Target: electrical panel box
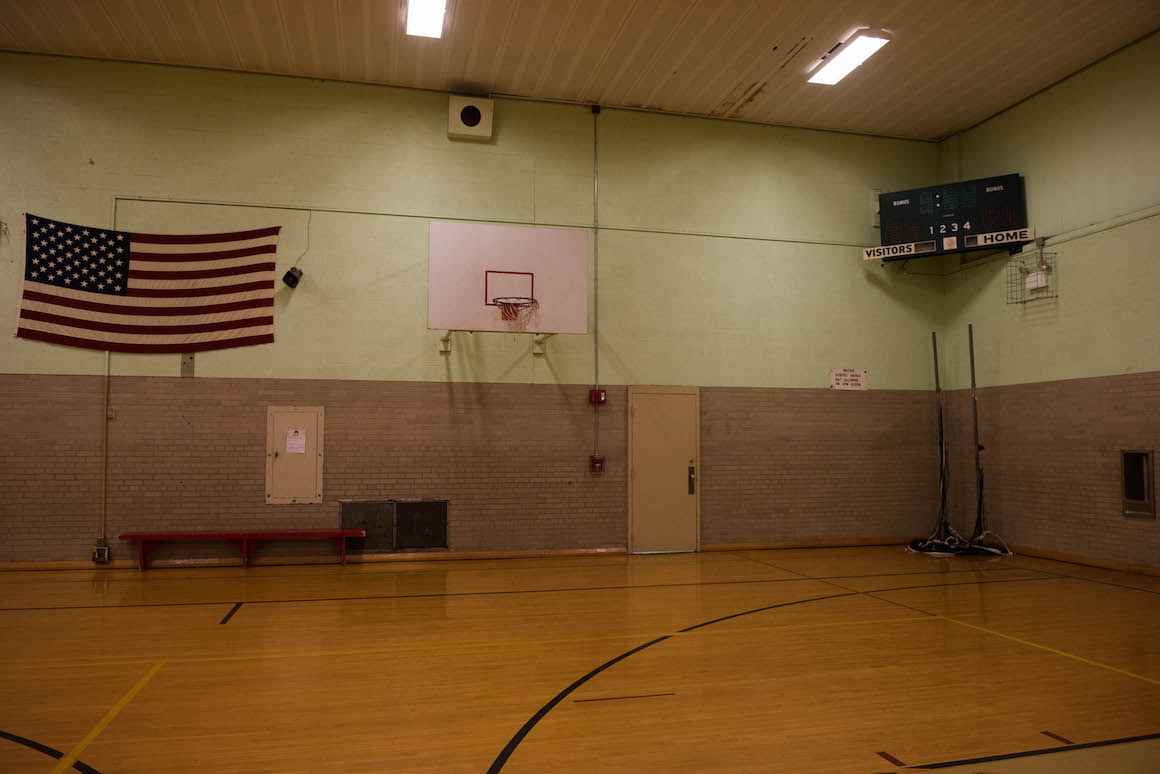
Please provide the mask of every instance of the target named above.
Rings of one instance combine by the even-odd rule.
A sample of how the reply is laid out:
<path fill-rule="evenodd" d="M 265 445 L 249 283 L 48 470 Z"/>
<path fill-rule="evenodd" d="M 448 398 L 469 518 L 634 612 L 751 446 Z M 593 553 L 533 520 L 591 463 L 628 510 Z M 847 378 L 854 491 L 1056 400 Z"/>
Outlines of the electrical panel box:
<path fill-rule="evenodd" d="M 266 504 L 317 504 L 323 501 L 323 429 L 324 407 L 272 406 L 268 408 L 267 425 L 266 478 Z"/>

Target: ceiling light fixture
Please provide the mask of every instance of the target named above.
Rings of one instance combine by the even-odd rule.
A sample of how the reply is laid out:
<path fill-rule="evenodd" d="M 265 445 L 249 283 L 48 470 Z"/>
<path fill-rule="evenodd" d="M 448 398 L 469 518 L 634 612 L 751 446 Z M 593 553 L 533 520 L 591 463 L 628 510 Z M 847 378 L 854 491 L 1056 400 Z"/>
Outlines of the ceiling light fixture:
<path fill-rule="evenodd" d="M 408 0 L 407 9 L 406 34 L 410 36 L 433 38 L 442 38 L 446 5 L 446 0 Z"/>
<path fill-rule="evenodd" d="M 868 34 L 862 28 L 815 62 L 811 70 L 815 70 L 808 80 L 810 84 L 835 85 L 857 68 L 889 42 L 889 38 L 878 34 Z"/>

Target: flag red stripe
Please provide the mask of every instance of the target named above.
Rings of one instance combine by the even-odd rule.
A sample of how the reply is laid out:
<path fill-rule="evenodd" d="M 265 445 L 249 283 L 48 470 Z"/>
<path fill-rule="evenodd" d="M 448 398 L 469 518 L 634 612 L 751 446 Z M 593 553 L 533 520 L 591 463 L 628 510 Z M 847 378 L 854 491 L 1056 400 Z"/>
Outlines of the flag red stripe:
<path fill-rule="evenodd" d="M 127 293 L 128 297 L 152 298 L 163 297 L 172 298 L 221 295 L 251 290 L 268 289 L 273 289 L 275 285 L 274 280 L 268 281 L 257 281 L 232 285 L 195 288 L 169 289 L 141 288 L 130 288 Z"/>
<path fill-rule="evenodd" d="M 132 344 L 117 342 L 108 342 L 97 339 L 88 339 L 58 335 L 25 328 L 18 328 L 17 333 L 18 337 L 43 341 L 68 346 L 129 353 L 183 353 L 214 350 L 258 344 L 274 343 L 273 334 L 241 337 L 217 341 L 193 342 L 179 345 L 169 344 Z"/>
<path fill-rule="evenodd" d="M 63 316 L 25 309 L 20 312 L 20 318 L 67 326 L 114 333 L 167 335 L 210 332 L 253 327 L 273 324 L 273 317 L 269 316 L 210 323 L 171 325 L 142 325 L 110 323 Z"/>
<path fill-rule="evenodd" d="M 188 262 L 202 260 L 209 260 L 224 259 L 264 254 L 275 254 L 278 246 L 271 244 L 237 249 L 212 252 L 164 253 L 140 252 L 132 249 L 130 254 L 132 259 L 142 261 L 167 262 Z"/>
<path fill-rule="evenodd" d="M 264 298 L 197 306 L 182 305 L 178 306 L 133 306 L 106 304 L 81 300 L 25 290 L 23 296 L 27 299 L 60 306 L 91 311 L 117 314 L 166 316 L 187 315 L 233 311 L 249 309 L 273 308 L 273 298 Z"/>
<path fill-rule="evenodd" d="M 214 234 L 180 235 L 129 233 L 132 242 L 139 243 L 164 244 L 201 244 L 219 242 L 238 241 L 279 235 L 281 226 L 245 231 Z"/>
<path fill-rule="evenodd" d="M 230 267 L 180 271 L 155 271 L 130 269 L 127 276 L 131 279 L 158 279 L 179 280 L 224 277 L 252 273 L 262 271 L 274 271 L 275 263 L 269 262 Z"/>

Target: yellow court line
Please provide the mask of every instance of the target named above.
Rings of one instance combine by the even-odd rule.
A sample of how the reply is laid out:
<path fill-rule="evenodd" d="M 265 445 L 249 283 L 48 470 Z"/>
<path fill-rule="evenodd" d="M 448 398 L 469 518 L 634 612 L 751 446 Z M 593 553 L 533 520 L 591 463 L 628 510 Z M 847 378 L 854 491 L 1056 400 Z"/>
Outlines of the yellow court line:
<path fill-rule="evenodd" d="M 1111 671 L 1156 685 L 1160 685 L 1160 680 L 1147 677 L 1106 664 L 1010 635 L 991 629 L 939 614 L 931 614 L 932 620 L 943 620 L 1010 640 L 1031 647 L 1045 651 L 1093 666 Z M 857 594 L 911 609 L 918 610 L 882 597 L 875 596 L 876 591 L 857 591 Z M 856 590 L 826 580 L 831 585 L 850 591 Z"/>
<path fill-rule="evenodd" d="M 69 753 L 59 760 L 57 764 L 52 770 L 51 774 L 62 774 L 70 769 L 84 751 L 112 722 L 116 717 L 149 682 L 167 662 L 161 661 L 154 664 L 121 699 L 117 702 L 77 745 L 72 748 Z"/>
<path fill-rule="evenodd" d="M 1010 635 L 943 615 L 939 615 L 938 618 L 970 628 L 1004 638 L 1024 645 L 1042 650 L 1086 664 L 1114 672 L 1160 686 L 1160 680 L 1147 677 L 1106 664 L 1079 656 L 1074 654 Z"/>

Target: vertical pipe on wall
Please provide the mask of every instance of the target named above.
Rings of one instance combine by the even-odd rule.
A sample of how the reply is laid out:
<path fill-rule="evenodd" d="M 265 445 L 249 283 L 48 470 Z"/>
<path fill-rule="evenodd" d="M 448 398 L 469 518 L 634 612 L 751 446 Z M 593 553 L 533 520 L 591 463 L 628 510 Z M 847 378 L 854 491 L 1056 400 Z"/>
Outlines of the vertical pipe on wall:
<path fill-rule="evenodd" d="M 592 105 L 593 123 L 593 346 L 594 370 L 593 387 L 598 389 L 600 385 L 599 362 L 599 191 L 599 145 L 598 122 L 600 111 L 600 105 Z M 593 402 L 593 455 L 599 455 L 600 437 L 599 419 L 600 405 Z"/>
<path fill-rule="evenodd" d="M 111 366 L 111 352 L 106 350 L 105 365 L 103 409 L 102 420 L 102 465 L 101 488 L 102 503 L 101 508 L 101 522 L 99 538 L 100 545 L 107 544 L 108 505 L 109 435 L 110 376 Z"/>
<path fill-rule="evenodd" d="M 101 518 L 97 546 L 94 550 L 94 560 L 109 561 L 107 544 L 109 472 L 109 437 L 111 374 L 111 351 L 106 349 L 103 391 L 101 473 Z M 112 205 L 112 229 L 116 230 L 118 226 L 118 210 L 119 198 L 114 195 Z M 102 547 L 105 555 L 100 556 Z"/>

